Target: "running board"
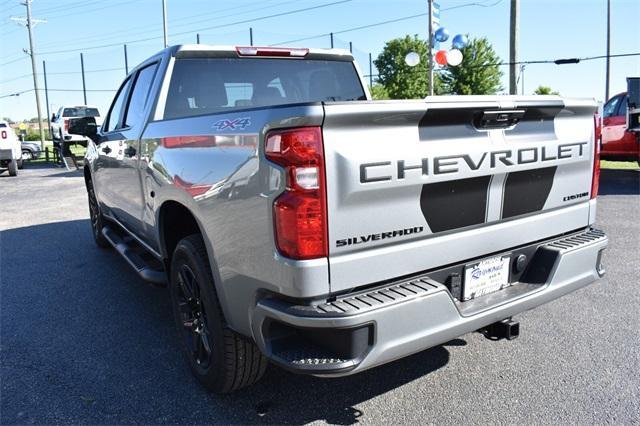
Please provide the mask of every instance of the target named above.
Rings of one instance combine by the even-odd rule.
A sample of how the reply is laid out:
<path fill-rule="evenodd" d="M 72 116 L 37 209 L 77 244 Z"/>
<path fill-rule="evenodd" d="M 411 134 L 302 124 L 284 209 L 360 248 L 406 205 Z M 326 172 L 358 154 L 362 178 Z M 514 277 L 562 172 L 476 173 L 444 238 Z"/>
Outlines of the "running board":
<path fill-rule="evenodd" d="M 102 228 L 102 234 L 116 250 L 139 275 L 142 279 L 155 285 L 166 286 L 167 282 L 166 274 L 162 265 L 159 261 L 154 258 L 140 245 L 130 236 L 119 232 L 109 225 Z"/>

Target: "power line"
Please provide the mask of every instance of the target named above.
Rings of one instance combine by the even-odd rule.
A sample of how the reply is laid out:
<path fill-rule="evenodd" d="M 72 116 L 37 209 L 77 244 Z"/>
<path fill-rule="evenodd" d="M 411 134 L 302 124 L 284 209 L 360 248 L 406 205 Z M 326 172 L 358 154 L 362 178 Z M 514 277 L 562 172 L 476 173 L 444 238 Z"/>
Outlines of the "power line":
<path fill-rule="evenodd" d="M 50 19 L 63 16 L 65 17 L 70 16 L 75 16 L 84 14 L 94 12 L 105 9 L 117 7 L 125 4 L 129 4 L 133 2 L 139 0 L 127 0 L 116 3 L 112 3 L 98 7 L 84 10 L 74 11 L 69 12 L 62 11 L 56 14 L 56 13 L 48 15 Z"/>
<path fill-rule="evenodd" d="M 245 10 L 231 14 L 221 15 L 218 13 L 245 8 L 259 3 L 255 3 L 223 9 L 217 9 L 210 12 L 169 19 L 169 24 L 173 27 L 178 27 L 189 26 L 199 22 L 205 22 L 211 19 L 206 19 L 198 21 L 192 21 L 193 18 L 200 18 L 205 16 L 216 15 L 216 19 L 224 18 L 266 9 L 292 3 L 299 2 L 299 0 L 289 0 L 272 5 L 264 6 L 258 8 Z M 136 31 L 118 31 L 106 36 L 104 34 L 87 37 L 83 37 L 83 41 L 89 41 L 96 42 L 106 40 L 111 40 L 115 37 L 122 36 L 133 36 L 149 34 L 149 30 L 139 31 L 140 29 L 151 28 L 157 28 L 157 24 L 150 24 L 136 27 Z M 40 46 L 44 47 L 53 46 L 70 42 L 76 42 L 77 38 L 72 40 L 64 40 L 60 42 L 45 43 Z M 180 24 L 175 24 L 175 22 L 189 20 L 189 22 Z M 272 2 L 278 0 L 268 0 L 259 4 Z"/>
<path fill-rule="evenodd" d="M 0 63 L 0 66 L 4 66 L 7 65 L 24 60 L 28 59 L 29 58 L 25 56 L 25 57 L 18 58 L 14 60 L 2 63 Z"/>
<path fill-rule="evenodd" d="M 91 70 L 85 70 L 84 72 L 85 74 L 90 73 L 98 73 L 112 71 L 121 71 L 125 69 L 124 67 L 116 67 L 112 68 L 107 68 Z M 64 75 L 81 74 L 83 71 L 65 71 L 61 72 L 50 72 L 46 73 L 47 76 L 52 75 Z M 18 76 L 6 80 L 0 81 L 0 84 L 4 84 L 13 81 L 23 78 L 30 77 L 32 74 L 26 74 Z M 36 73 L 37 76 L 42 76 L 44 73 Z"/>
<path fill-rule="evenodd" d="M 240 24 L 252 22 L 283 16 L 289 15 L 331 6 L 350 2 L 354 0 L 341 0 L 332 2 L 283 12 L 237 21 L 230 23 L 223 24 L 207 27 L 200 28 L 182 32 L 171 34 L 171 36 L 177 36 L 196 33 L 202 31 L 227 27 Z M 42 54 L 55 54 L 82 51 L 99 49 L 109 47 L 119 46 L 123 44 L 130 44 L 160 39 L 164 36 L 156 36 L 122 42 L 105 44 L 96 46 L 80 48 L 58 50 L 56 51 L 42 52 Z"/>
<path fill-rule="evenodd" d="M 45 8 L 41 10 L 38 10 L 38 13 L 47 13 L 54 12 L 61 10 L 68 10 L 71 8 L 79 7 L 83 7 L 97 3 L 101 3 L 103 0 L 97 0 L 89 1 L 83 0 L 72 3 L 66 4 L 59 4 L 53 7 Z"/>
<path fill-rule="evenodd" d="M 429 16 L 428 12 L 416 14 L 402 17 L 359 26 L 349 28 L 338 31 L 329 32 L 286 41 L 273 44 L 270 46 L 276 46 L 310 40 L 328 36 L 333 32 L 334 35 L 375 27 L 422 17 Z M 462 8 L 471 6 L 492 7 L 502 2 L 504 0 L 498 0 L 491 4 L 471 3 L 464 4 L 441 9 L 441 11 L 444 11 Z"/>

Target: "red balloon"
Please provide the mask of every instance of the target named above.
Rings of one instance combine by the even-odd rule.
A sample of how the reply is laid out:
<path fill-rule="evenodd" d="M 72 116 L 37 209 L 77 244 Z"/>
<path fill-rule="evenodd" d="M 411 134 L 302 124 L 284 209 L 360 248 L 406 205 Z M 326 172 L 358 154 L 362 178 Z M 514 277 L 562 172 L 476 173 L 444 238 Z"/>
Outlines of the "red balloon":
<path fill-rule="evenodd" d="M 445 50 L 438 50 L 435 55 L 435 62 L 441 65 L 446 65 L 447 63 L 447 51 Z"/>

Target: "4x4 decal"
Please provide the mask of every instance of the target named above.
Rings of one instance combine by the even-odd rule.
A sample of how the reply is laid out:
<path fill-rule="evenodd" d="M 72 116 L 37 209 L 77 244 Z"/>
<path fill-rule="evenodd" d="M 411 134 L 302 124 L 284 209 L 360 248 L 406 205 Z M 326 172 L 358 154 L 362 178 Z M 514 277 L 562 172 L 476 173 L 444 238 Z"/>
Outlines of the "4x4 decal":
<path fill-rule="evenodd" d="M 239 118 L 231 120 L 232 119 L 222 119 L 213 124 L 212 128 L 219 131 L 230 130 L 235 130 L 239 129 L 242 130 L 251 125 L 250 117 L 242 117 L 244 118 Z"/>

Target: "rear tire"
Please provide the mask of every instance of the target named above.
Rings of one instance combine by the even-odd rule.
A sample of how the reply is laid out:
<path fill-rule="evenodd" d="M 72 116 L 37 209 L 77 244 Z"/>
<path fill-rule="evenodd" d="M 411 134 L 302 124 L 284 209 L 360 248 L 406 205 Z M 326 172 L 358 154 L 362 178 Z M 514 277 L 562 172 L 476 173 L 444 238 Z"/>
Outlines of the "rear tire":
<path fill-rule="evenodd" d="M 17 160 L 17 165 L 18 169 L 22 170 L 24 165 L 23 160 L 21 159 L 19 160 Z"/>
<path fill-rule="evenodd" d="M 215 291 L 214 283 L 204 243 L 200 235 L 194 234 L 183 239 L 179 242 L 172 256 L 170 280 L 170 290 L 175 321 L 183 348 L 192 372 L 205 387 L 216 393 L 228 393 L 250 385 L 259 380 L 265 372 L 268 362 L 253 341 L 229 329 L 227 325 Z"/>
<path fill-rule="evenodd" d="M 104 226 L 104 219 L 100 211 L 99 205 L 97 201 L 91 181 L 88 181 L 87 186 L 89 209 L 92 232 L 96 245 L 101 248 L 107 248 L 111 245 L 101 232 Z"/>
<path fill-rule="evenodd" d="M 10 176 L 17 176 L 18 172 L 18 165 L 17 160 L 14 159 L 10 161 L 8 165 L 8 171 Z"/>

